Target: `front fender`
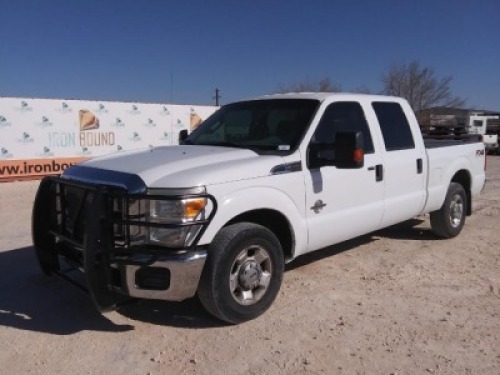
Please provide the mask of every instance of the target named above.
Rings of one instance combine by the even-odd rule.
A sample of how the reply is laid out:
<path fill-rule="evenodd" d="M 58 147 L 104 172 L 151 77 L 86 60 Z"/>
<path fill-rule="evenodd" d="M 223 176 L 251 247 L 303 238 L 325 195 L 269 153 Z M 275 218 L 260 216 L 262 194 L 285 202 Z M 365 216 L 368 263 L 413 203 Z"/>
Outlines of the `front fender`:
<path fill-rule="evenodd" d="M 304 219 L 304 207 L 305 203 L 303 195 L 297 194 L 297 197 L 293 197 L 281 190 L 271 187 L 248 187 L 227 193 L 218 198 L 217 190 L 209 192 L 217 198 L 218 209 L 216 214 L 205 232 L 199 241 L 199 245 L 206 245 L 211 243 L 216 234 L 230 221 L 237 216 L 247 212 L 262 209 L 268 209 L 277 211 L 281 213 L 287 218 L 292 230 L 295 241 L 295 245 L 291 252 L 293 257 L 304 252 L 307 247 L 308 237 L 307 225 Z"/>

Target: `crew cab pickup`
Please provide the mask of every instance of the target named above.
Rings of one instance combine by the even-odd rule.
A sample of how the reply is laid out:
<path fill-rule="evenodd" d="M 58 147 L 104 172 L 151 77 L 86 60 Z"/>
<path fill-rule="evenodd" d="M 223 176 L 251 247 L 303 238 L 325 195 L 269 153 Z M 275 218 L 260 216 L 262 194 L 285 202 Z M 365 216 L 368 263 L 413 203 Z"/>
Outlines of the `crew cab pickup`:
<path fill-rule="evenodd" d="M 471 214 L 472 198 L 482 190 L 485 182 L 485 151 L 482 142 L 460 140 L 424 141 L 413 111 L 404 99 L 386 96 L 333 93 L 294 93 L 266 96 L 223 106 L 190 134 L 180 133 L 180 145 L 119 153 L 90 160 L 69 168 L 60 177 L 47 177 L 40 184 L 33 210 L 32 230 L 35 250 L 43 272 L 75 281 L 83 273 L 86 287 L 100 311 L 112 310 L 131 298 L 183 300 L 197 295 L 208 312 L 221 320 L 235 324 L 256 318 L 271 306 L 280 288 L 286 263 L 301 255 L 428 213 L 432 230 L 439 236 L 447 238 L 457 236 L 463 228 L 466 216 Z"/>

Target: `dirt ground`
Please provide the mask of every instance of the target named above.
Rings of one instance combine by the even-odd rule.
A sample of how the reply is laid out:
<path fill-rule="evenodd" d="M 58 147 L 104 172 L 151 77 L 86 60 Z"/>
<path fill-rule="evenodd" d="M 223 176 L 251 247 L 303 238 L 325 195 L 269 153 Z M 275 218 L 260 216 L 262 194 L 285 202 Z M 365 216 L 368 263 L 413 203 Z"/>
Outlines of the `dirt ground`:
<path fill-rule="evenodd" d="M 281 292 L 271 309 L 259 319 L 237 326 L 223 325 L 206 314 L 196 299 L 178 303 L 143 301 L 104 315 L 99 314 L 88 297 L 58 280 L 43 276 L 38 267 L 31 244 L 30 225 L 31 209 L 38 182 L 0 183 L 0 341 L 0 370 L 6 374 L 107 374 L 111 373 L 144 374 L 444 374 L 500 374 L 500 156 L 488 156 L 487 187 L 474 203 L 473 212 L 460 236 L 450 240 L 440 240 L 430 232 L 428 217 L 422 217 L 300 258 L 287 267 Z"/>

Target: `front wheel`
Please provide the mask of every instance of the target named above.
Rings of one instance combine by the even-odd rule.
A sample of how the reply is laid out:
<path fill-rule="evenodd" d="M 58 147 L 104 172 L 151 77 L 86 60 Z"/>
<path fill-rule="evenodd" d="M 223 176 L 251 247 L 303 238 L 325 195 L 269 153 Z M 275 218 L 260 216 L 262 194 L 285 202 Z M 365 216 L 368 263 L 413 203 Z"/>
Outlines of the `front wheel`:
<path fill-rule="evenodd" d="M 284 269 L 284 261 L 283 252 L 279 241 L 269 229 L 253 223 L 237 223 L 224 228 L 219 232 L 210 246 L 207 260 L 201 278 L 198 293 L 201 302 L 207 311 L 219 319 L 234 324 L 254 319 L 262 314 L 271 306 L 277 295 L 282 281 Z"/>
<path fill-rule="evenodd" d="M 435 234 L 444 238 L 451 238 L 457 236 L 461 231 L 464 225 L 467 208 L 467 200 L 466 193 L 462 185 L 457 183 L 451 182 L 442 207 L 438 211 L 431 212 L 430 217 L 431 227 Z"/>

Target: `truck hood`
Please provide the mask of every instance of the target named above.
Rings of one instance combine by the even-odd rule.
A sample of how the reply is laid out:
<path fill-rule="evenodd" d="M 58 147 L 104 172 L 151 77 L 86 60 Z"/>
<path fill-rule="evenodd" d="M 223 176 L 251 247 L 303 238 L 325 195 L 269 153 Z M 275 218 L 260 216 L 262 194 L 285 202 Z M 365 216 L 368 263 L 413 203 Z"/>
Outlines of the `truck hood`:
<path fill-rule="evenodd" d="M 261 177 L 269 175 L 273 167 L 284 163 L 280 156 L 272 155 L 259 155 L 255 152 L 250 150 L 215 146 L 199 146 L 183 145 L 179 146 L 159 147 L 141 151 L 123 152 L 89 160 L 81 164 L 81 166 L 116 172 L 120 172 L 139 176 L 147 187 L 154 188 L 172 187 L 176 188 L 218 184 L 227 182 Z"/>

